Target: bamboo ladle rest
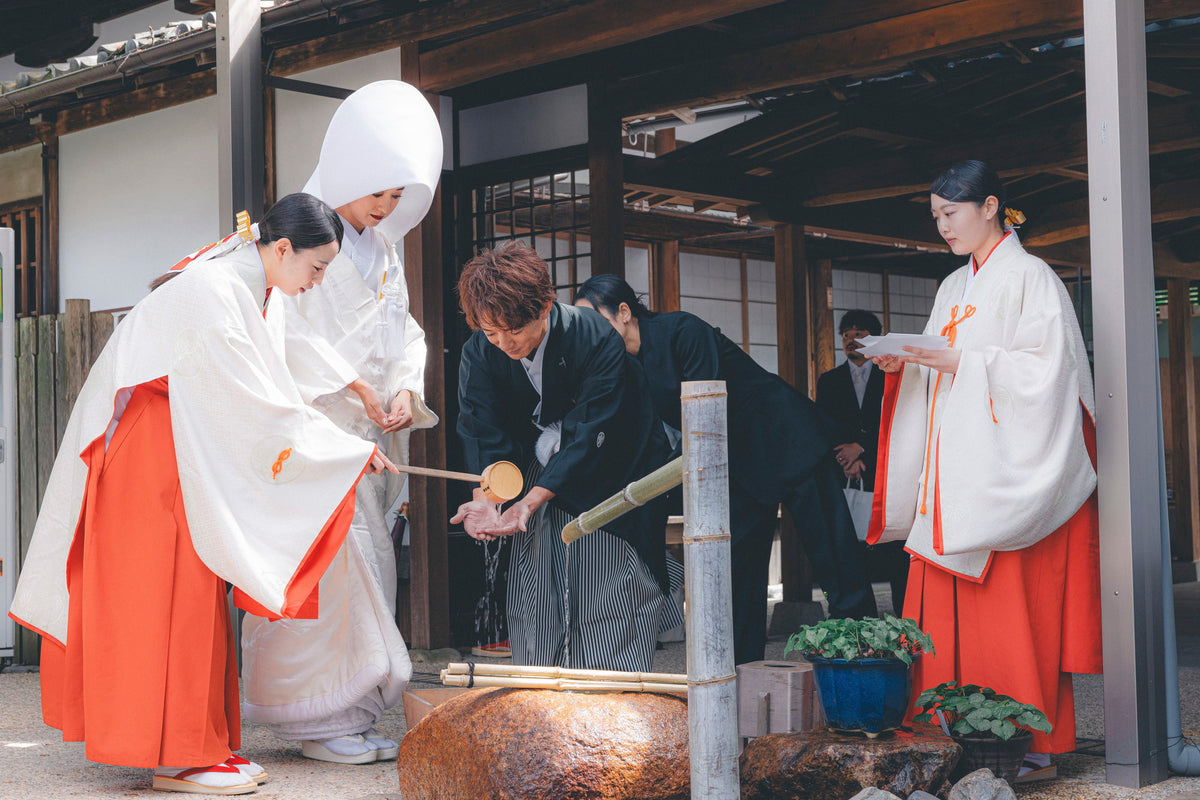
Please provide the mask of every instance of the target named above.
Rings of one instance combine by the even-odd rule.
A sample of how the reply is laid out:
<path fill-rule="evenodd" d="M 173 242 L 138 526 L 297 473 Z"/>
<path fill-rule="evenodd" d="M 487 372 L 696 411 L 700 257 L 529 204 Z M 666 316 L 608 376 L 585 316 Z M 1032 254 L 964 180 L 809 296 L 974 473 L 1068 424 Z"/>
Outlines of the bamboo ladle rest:
<path fill-rule="evenodd" d="M 480 475 L 407 465 L 396 464 L 397 469 L 403 473 L 471 482 L 477 482 L 489 500 L 494 503 L 505 503 L 519 496 L 523 487 L 523 477 L 519 468 L 511 462 L 499 461 L 487 466 Z"/>

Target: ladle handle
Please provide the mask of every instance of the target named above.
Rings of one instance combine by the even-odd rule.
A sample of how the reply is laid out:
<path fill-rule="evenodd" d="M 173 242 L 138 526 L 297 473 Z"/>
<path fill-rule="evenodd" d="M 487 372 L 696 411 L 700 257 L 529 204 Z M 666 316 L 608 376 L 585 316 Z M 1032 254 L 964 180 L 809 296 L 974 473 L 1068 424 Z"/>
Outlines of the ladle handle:
<path fill-rule="evenodd" d="M 396 464 L 397 469 L 403 473 L 436 477 L 473 482 L 477 483 L 483 480 L 481 475 L 458 472 L 400 464 Z"/>

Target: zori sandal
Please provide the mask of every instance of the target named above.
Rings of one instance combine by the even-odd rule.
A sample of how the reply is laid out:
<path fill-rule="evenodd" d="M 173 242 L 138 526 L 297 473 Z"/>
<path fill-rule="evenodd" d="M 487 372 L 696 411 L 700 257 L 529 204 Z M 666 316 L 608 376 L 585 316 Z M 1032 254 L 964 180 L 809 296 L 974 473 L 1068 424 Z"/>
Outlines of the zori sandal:
<path fill-rule="evenodd" d="M 258 784 L 248 778 L 236 767 L 224 763 L 212 766 L 195 768 L 177 768 L 159 767 L 154 772 L 152 788 L 159 791 L 217 795 L 232 795 L 247 794 L 257 790 Z"/>
<path fill-rule="evenodd" d="M 249 780 L 253 780 L 257 785 L 262 785 L 268 782 L 270 777 L 266 770 L 259 764 L 236 754 L 234 754 L 224 763 L 233 766 L 243 773 Z"/>

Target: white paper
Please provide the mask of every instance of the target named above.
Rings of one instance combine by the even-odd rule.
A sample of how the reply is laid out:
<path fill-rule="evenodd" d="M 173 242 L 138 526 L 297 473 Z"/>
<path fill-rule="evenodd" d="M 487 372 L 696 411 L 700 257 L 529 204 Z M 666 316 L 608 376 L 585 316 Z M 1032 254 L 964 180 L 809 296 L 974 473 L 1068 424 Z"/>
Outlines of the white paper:
<path fill-rule="evenodd" d="M 857 340 L 860 345 L 856 353 L 868 357 L 874 357 L 888 355 L 904 356 L 913 354 L 901 349 L 905 347 L 914 347 L 935 350 L 949 348 L 949 343 L 946 337 L 938 335 L 910 334 L 902 333 L 890 333 L 883 336 L 867 336 Z"/>

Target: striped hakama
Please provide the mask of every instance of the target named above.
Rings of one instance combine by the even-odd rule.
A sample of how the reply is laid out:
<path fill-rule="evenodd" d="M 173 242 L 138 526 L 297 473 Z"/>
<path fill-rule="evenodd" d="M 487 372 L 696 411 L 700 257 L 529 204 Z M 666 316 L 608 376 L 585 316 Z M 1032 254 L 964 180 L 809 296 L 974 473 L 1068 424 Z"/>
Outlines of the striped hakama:
<path fill-rule="evenodd" d="M 508 576 L 507 613 L 513 664 L 632 671 L 650 671 L 659 632 L 683 624 L 678 604 L 663 593 L 651 572 L 629 543 L 600 529 L 567 546 L 561 540 L 561 530 L 574 517 L 550 501 L 530 519 L 527 531 L 514 534 Z M 672 588 L 682 583 L 682 566 L 668 558 L 668 571 Z M 528 484 L 535 483 L 542 467 L 535 461 L 527 475 Z"/>

